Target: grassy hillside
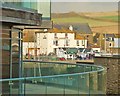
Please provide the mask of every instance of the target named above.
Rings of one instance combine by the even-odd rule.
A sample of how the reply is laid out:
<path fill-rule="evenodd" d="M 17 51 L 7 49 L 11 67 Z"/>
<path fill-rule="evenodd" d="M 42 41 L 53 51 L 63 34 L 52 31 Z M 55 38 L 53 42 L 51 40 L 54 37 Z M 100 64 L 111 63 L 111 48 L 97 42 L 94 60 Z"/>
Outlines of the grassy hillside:
<path fill-rule="evenodd" d="M 118 19 L 120 19 L 120 16 L 101 16 L 103 17 L 98 17 L 99 19 L 108 20 L 114 21 L 118 21 Z M 120 21 L 120 20 L 119 20 L 119 21 Z"/>
<path fill-rule="evenodd" d="M 73 12 L 65 13 L 52 13 L 52 19 L 54 22 L 55 23 L 88 23 L 90 27 L 106 26 L 117 25 L 118 21 L 117 23 L 118 19 L 118 15 L 117 11 L 113 12 L 101 12 L 87 13 L 77 13 Z"/>
<path fill-rule="evenodd" d="M 77 13 L 73 12 L 67 13 L 58 13 L 60 14 L 56 13 L 52 14 L 52 19 L 54 22 L 55 23 L 59 23 L 57 24 L 62 23 L 72 23 L 70 24 L 75 23 L 88 23 L 91 28 L 94 34 L 95 33 L 105 33 L 103 32 L 110 33 L 114 33 L 118 34 L 118 21 L 117 23 L 118 19 L 118 12 L 116 11 L 114 12 L 98 12 L 94 13 L 96 12 L 92 13 Z"/>
<path fill-rule="evenodd" d="M 78 14 L 81 15 L 89 17 L 98 17 L 111 16 L 118 16 L 118 11 L 113 11 L 109 12 L 83 12 Z"/>
<path fill-rule="evenodd" d="M 100 20 L 96 20 L 95 18 L 95 20 L 90 18 L 86 18 L 85 16 L 85 18 L 80 16 L 78 17 L 79 16 L 75 17 L 66 17 L 62 18 L 64 17 L 60 18 L 55 18 L 51 19 L 55 22 L 53 23 L 88 23 L 90 27 L 103 26 L 117 25 L 117 22 L 112 22 Z"/>
<path fill-rule="evenodd" d="M 53 18 L 63 18 L 73 17 L 77 17 L 81 16 L 77 13 L 73 12 L 68 12 L 70 13 L 52 13 L 51 16 Z"/>

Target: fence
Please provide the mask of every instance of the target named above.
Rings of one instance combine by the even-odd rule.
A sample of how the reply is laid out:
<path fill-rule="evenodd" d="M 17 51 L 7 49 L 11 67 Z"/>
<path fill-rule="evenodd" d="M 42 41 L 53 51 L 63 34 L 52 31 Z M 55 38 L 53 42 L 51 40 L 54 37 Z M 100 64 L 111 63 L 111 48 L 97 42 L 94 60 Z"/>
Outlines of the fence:
<path fill-rule="evenodd" d="M 3 87 L 2 92 L 2 94 L 23 94 L 21 95 L 30 94 L 65 94 L 63 95 L 70 94 L 77 94 L 75 95 L 83 94 L 87 94 L 91 95 L 96 94 L 105 94 L 106 92 L 106 69 L 100 66 L 84 64 L 72 64 L 68 63 L 52 62 L 31 61 L 30 60 L 28 61 L 24 61 L 24 64 L 23 62 L 24 68 L 23 72 L 24 77 L 22 78 L 3 79 L 0 79 L 0 83 L 1 82 Z"/>

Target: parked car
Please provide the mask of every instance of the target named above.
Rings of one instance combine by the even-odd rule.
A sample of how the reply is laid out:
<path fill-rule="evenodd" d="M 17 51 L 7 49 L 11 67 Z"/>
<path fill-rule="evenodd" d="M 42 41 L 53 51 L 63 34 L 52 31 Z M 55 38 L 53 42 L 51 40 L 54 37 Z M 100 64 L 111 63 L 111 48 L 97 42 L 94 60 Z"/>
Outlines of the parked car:
<path fill-rule="evenodd" d="M 95 55 L 93 56 L 101 56 L 102 53 L 100 52 L 96 52 L 94 53 Z"/>
<path fill-rule="evenodd" d="M 77 59 L 92 59 L 94 56 L 94 51 L 90 48 L 79 48 L 78 51 L 77 55 Z"/>

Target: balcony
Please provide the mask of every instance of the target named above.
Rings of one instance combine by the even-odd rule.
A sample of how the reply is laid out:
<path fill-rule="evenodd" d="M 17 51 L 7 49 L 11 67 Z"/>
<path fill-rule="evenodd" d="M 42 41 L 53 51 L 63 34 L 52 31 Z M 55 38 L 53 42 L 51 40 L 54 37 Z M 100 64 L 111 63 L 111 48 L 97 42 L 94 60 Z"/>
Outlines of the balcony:
<path fill-rule="evenodd" d="M 24 74 L 23 78 L 18 78 L 4 79 L 0 79 L 0 84 L 1 82 L 3 87 L 2 92 L 4 94 L 20 94 L 23 96 L 29 94 L 27 95 L 46 94 L 64 94 L 62 95 L 71 94 L 105 94 L 106 92 L 106 71 L 103 67 L 94 65 L 80 64 L 65 63 L 57 62 L 48 62 L 36 61 L 32 61 L 28 60 L 30 61 L 24 61 L 23 65 L 24 69 L 23 74 Z M 8 86 L 10 87 L 5 87 Z"/>

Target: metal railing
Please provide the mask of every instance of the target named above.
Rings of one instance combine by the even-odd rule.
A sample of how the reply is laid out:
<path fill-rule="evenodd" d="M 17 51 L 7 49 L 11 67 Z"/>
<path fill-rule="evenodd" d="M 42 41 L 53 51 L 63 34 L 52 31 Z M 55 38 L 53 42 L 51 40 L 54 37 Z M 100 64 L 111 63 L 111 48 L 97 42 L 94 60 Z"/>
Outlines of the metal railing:
<path fill-rule="evenodd" d="M 106 69 L 100 66 L 85 64 L 75 64 L 69 63 L 51 62 L 32 61 L 28 60 L 30 61 L 25 61 L 23 62 L 24 68 L 23 72 L 24 74 L 23 78 L 4 79 L 0 79 L 0 83 L 1 82 L 3 87 L 2 90 L 2 94 L 19 94 L 23 95 L 28 94 L 68 94 L 90 94 L 88 95 L 97 94 L 105 94 L 106 92 Z"/>

